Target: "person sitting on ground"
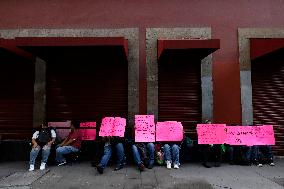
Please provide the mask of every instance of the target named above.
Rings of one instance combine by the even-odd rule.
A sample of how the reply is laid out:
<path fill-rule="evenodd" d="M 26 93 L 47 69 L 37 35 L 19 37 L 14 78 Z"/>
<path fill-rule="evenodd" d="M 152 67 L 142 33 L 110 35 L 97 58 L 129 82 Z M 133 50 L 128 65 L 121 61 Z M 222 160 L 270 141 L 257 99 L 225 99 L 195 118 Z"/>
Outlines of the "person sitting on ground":
<path fill-rule="evenodd" d="M 145 164 L 148 169 L 152 169 L 154 165 L 154 159 L 155 147 L 153 143 L 149 142 L 150 143 L 136 143 L 132 145 L 132 149 L 134 160 L 140 171 L 143 171 L 145 167 Z"/>
<path fill-rule="evenodd" d="M 97 166 L 97 171 L 101 174 L 103 174 L 103 172 L 107 165 L 112 155 L 113 148 L 115 148 L 116 154 L 117 163 L 115 169 L 113 170 L 117 171 L 123 168 L 125 161 L 125 156 L 123 142 L 124 138 L 120 137 L 103 137 L 104 145 L 104 153 L 101 159 L 99 164 Z"/>
<path fill-rule="evenodd" d="M 29 171 L 34 171 L 35 165 L 35 161 L 37 157 L 40 150 L 42 149 L 42 157 L 41 161 L 40 170 L 44 170 L 46 166 L 47 161 L 50 153 L 51 145 L 54 144 L 56 137 L 56 133 L 53 128 L 48 127 L 46 123 L 42 123 L 44 124 L 41 124 L 40 128 L 33 133 L 32 140 L 32 149 L 30 153 L 30 159 L 29 164 L 30 166 Z"/>
<path fill-rule="evenodd" d="M 56 160 L 59 166 L 63 165 L 67 163 L 66 160 L 63 155 L 69 154 L 72 153 L 77 152 L 80 150 L 82 139 L 81 134 L 79 128 L 79 122 L 75 121 L 71 121 L 71 123 L 70 127 L 71 131 L 65 140 L 63 140 L 63 142 L 57 146 L 56 151 Z"/>
<path fill-rule="evenodd" d="M 220 144 L 202 144 L 201 146 L 200 144 L 201 149 L 202 157 L 203 160 L 202 165 L 207 168 L 211 168 L 212 166 L 208 163 L 210 162 L 214 162 L 214 166 L 216 167 L 220 167 L 221 165 L 222 153 L 222 149 Z M 206 119 L 205 124 L 211 124 L 213 123 L 209 120 L 207 120 Z"/>
<path fill-rule="evenodd" d="M 273 159 L 272 147 L 269 145 L 257 145 L 252 147 L 252 162 L 256 165 L 260 167 L 264 166 L 262 165 L 265 164 L 270 164 L 268 165 L 273 166 L 275 165 Z"/>
<path fill-rule="evenodd" d="M 180 147 L 177 143 L 172 143 L 172 142 L 170 143 L 166 143 L 163 145 L 164 159 L 166 163 L 166 167 L 169 169 L 171 169 L 173 163 L 174 170 L 175 169 L 179 169 L 180 163 L 179 159 Z"/>

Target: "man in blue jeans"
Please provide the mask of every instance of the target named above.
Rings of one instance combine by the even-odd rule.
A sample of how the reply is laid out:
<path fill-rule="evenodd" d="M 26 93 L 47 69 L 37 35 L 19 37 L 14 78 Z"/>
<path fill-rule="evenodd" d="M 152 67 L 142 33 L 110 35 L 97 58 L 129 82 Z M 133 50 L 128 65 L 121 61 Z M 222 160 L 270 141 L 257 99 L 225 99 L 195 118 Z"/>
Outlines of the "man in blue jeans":
<path fill-rule="evenodd" d="M 137 143 L 132 145 L 132 149 L 134 160 L 140 171 L 143 171 L 145 167 L 145 163 L 147 167 L 147 168 L 152 169 L 154 165 L 154 156 L 155 148 L 153 143 L 146 143 L 148 144 L 142 143 Z"/>
<path fill-rule="evenodd" d="M 165 144 L 163 147 L 164 154 L 164 158 L 166 163 L 167 168 L 170 169 L 171 169 L 172 164 L 173 162 L 174 169 L 179 169 L 179 164 L 180 166 L 179 159 L 179 155 L 180 147 L 176 144 Z"/>
<path fill-rule="evenodd" d="M 100 162 L 97 166 L 97 171 L 101 174 L 103 174 L 103 172 L 107 165 L 111 157 L 112 153 L 112 147 L 114 147 L 116 151 L 117 159 L 117 164 L 115 169 L 114 170 L 116 171 L 122 169 L 125 162 L 125 158 L 124 149 L 122 142 L 123 139 L 119 137 L 104 137 L 103 140 L 105 141 L 104 146 L 104 154 L 102 157 Z"/>
<path fill-rule="evenodd" d="M 261 167 L 263 166 L 263 163 L 267 163 L 271 166 L 273 166 L 275 165 L 273 159 L 272 147 L 269 145 L 256 145 L 252 147 L 252 158 L 251 158 L 253 163 L 258 166 Z"/>
<path fill-rule="evenodd" d="M 59 166 L 66 164 L 66 160 L 63 155 L 75 152 L 78 152 L 81 146 L 81 140 L 82 142 L 81 134 L 78 128 L 80 127 L 79 122 L 71 121 L 71 127 L 70 125 L 71 131 L 67 137 L 56 149 L 56 160 Z"/>
<path fill-rule="evenodd" d="M 42 159 L 41 161 L 40 170 L 44 170 L 50 153 L 51 145 L 54 144 L 56 138 L 56 134 L 53 128 L 48 127 L 46 123 L 42 123 L 44 124 L 41 124 L 40 128 L 33 133 L 32 140 L 32 149 L 30 153 L 30 163 L 29 161 L 30 166 L 29 171 L 34 171 L 35 165 L 35 161 L 37 157 L 40 150 L 42 150 Z"/>

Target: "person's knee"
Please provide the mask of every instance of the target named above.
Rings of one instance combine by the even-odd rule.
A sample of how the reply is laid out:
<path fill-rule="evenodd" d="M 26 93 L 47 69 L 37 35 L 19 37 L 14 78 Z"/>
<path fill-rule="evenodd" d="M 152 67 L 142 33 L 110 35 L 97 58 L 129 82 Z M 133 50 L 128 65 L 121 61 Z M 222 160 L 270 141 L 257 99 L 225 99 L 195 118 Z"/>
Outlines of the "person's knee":
<path fill-rule="evenodd" d="M 171 147 L 167 144 L 165 144 L 164 147 L 165 148 L 169 149 Z"/>
<path fill-rule="evenodd" d="M 56 149 L 56 153 L 62 153 L 63 149 L 64 151 L 63 147 L 59 147 L 57 148 Z"/>
<path fill-rule="evenodd" d="M 173 150 L 178 151 L 179 150 L 179 146 L 175 144 L 172 146 L 172 148 Z"/>
<path fill-rule="evenodd" d="M 148 143 L 147 146 L 147 148 L 153 150 L 154 148 L 154 144 L 152 143 Z"/>

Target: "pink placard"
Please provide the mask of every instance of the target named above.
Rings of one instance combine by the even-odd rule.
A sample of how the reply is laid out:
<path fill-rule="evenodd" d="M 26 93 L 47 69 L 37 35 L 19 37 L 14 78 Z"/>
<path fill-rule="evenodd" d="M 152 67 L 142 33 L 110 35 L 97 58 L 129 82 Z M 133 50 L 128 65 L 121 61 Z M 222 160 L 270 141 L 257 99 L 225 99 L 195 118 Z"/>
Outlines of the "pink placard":
<path fill-rule="evenodd" d="M 135 115 L 135 142 L 155 142 L 155 128 L 154 115 Z"/>
<path fill-rule="evenodd" d="M 80 125 L 80 131 L 82 139 L 83 140 L 95 140 L 96 138 L 96 122 L 81 122 Z M 88 128 L 89 129 L 84 129 L 84 128 Z"/>
<path fill-rule="evenodd" d="M 255 127 L 253 126 L 227 126 L 226 129 L 226 137 L 225 142 L 226 144 L 235 145 L 242 145 L 253 146 L 256 139 L 256 136 L 254 130 Z"/>
<path fill-rule="evenodd" d="M 198 124 L 197 127 L 198 140 L 198 144 L 223 144 L 225 140 L 226 136 L 225 127 L 227 126 L 224 124 Z"/>
<path fill-rule="evenodd" d="M 106 117 L 102 119 L 101 128 L 100 126 L 99 136 L 112 136 L 113 130 L 114 119 L 116 118 L 113 117 Z"/>
<path fill-rule="evenodd" d="M 126 119 L 125 118 L 117 117 L 107 117 L 103 118 L 99 134 L 99 136 L 113 136 L 124 137 L 126 123 Z"/>
<path fill-rule="evenodd" d="M 183 138 L 183 127 L 181 123 L 176 121 L 166 121 L 164 122 L 157 122 L 156 127 L 156 141 L 181 141 Z"/>
<path fill-rule="evenodd" d="M 271 125 L 264 125 L 262 126 L 256 126 L 255 125 L 254 130 L 256 137 L 254 143 L 254 145 L 275 145 L 275 140 L 273 126 Z"/>
<path fill-rule="evenodd" d="M 124 118 L 119 117 L 115 117 L 114 123 L 113 126 L 112 136 L 124 137 L 126 123 L 126 119 Z"/>

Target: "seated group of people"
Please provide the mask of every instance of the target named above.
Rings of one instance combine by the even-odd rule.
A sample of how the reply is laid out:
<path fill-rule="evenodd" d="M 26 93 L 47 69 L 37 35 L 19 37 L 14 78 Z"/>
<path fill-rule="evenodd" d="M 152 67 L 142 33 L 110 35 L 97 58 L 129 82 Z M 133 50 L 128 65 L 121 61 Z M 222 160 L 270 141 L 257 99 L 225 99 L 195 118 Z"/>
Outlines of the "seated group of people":
<path fill-rule="evenodd" d="M 42 157 L 41 161 L 40 170 L 44 170 L 49 156 L 50 155 L 51 147 L 55 142 L 57 136 L 55 130 L 52 128 L 48 127 L 46 123 L 42 123 L 44 124 L 41 124 L 40 128 L 33 133 L 32 140 L 32 149 L 30 153 L 30 159 L 29 163 L 30 167 L 29 166 L 29 171 L 33 171 L 35 168 L 35 162 L 39 152 L 42 150 Z M 80 131 L 78 130 L 79 126 L 79 123 L 72 121 L 70 127 L 71 131 L 65 140 L 64 140 L 59 144 L 56 147 L 56 161 L 59 166 L 62 165 L 66 164 L 66 160 L 63 155 L 68 154 L 74 152 L 78 152 L 81 146 L 81 140 Z"/>
<path fill-rule="evenodd" d="M 261 167 L 264 160 L 272 166 L 274 165 L 273 159 L 273 155 L 271 150 L 271 146 L 242 146 L 208 145 L 198 145 L 203 159 L 203 165 L 207 168 L 212 167 L 211 162 L 213 162 L 215 167 L 219 167 L 221 164 L 223 154 L 226 148 L 229 155 L 229 160 L 231 164 L 239 164 L 250 165 L 253 163 Z M 156 159 L 156 163 L 161 164 L 165 163 L 166 167 L 169 169 L 173 168 L 178 169 L 180 165 L 180 156 L 181 142 L 160 142 L 156 144 L 150 142 L 148 143 L 142 143 L 132 142 L 130 143 L 132 155 L 135 163 L 140 171 L 144 171 L 145 167 L 152 169 Z M 33 171 L 35 168 L 35 161 L 40 150 L 42 150 L 42 158 L 40 168 L 40 170 L 44 170 L 50 153 L 51 145 L 55 144 L 56 137 L 56 133 L 54 129 L 49 127 L 45 124 L 42 124 L 40 129 L 34 132 L 32 139 L 32 149 L 30 153 L 30 166 L 29 171 Z M 103 145 L 103 153 L 98 164 L 94 165 L 97 167 L 97 171 L 101 174 L 103 173 L 112 155 L 114 149 L 116 153 L 116 164 L 115 171 L 122 169 L 126 161 L 126 157 L 124 149 L 125 139 L 120 137 L 102 137 Z M 58 145 L 56 145 L 56 161 L 59 166 L 66 164 L 66 160 L 64 155 L 79 151 L 81 146 L 81 137 L 79 129 L 79 123 L 71 120 L 71 131 L 65 140 L 64 140 Z"/>

